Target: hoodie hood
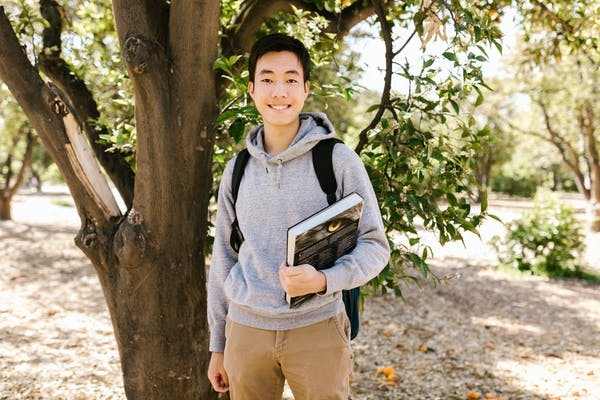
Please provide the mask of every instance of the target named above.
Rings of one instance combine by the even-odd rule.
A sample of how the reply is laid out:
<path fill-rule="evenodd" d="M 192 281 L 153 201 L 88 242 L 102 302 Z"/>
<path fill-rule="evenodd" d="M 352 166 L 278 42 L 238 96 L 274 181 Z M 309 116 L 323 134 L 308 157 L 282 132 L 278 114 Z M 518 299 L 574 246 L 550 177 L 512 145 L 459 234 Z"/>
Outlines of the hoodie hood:
<path fill-rule="evenodd" d="M 319 141 L 330 138 L 335 137 L 335 131 L 333 126 L 324 113 L 320 112 L 311 112 L 299 114 L 300 124 L 298 132 L 288 148 L 282 152 L 273 156 L 269 155 L 264 148 L 264 126 L 262 125 L 256 127 L 247 134 L 246 141 L 246 146 L 250 154 L 264 163 L 266 168 L 269 163 L 282 165 L 281 164 L 298 157 L 311 150 Z"/>

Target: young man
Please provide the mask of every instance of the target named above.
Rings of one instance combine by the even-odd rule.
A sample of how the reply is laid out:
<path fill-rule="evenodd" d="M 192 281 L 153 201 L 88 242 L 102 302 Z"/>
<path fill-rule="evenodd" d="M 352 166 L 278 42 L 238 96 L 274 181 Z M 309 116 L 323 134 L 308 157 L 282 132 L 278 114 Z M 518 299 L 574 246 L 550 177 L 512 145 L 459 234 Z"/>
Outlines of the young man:
<path fill-rule="evenodd" d="M 300 113 L 309 92 L 310 57 L 303 44 L 297 40 L 281 34 L 273 34 L 258 40 L 250 52 L 248 91 L 264 121 L 247 135 L 246 142 L 250 155 L 240 186 L 235 210 L 231 193 L 233 160 L 225 167 L 219 191 L 215 241 L 208 282 L 208 311 L 211 357 L 208 376 L 215 390 L 221 393 L 230 390 L 231 399 L 280 400 L 286 378 L 296 399 L 348 399 L 352 355 L 349 337 L 349 325 L 340 291 L 364 284 L 377 275 L 389 261 L 389 250 L 375 194 L 360 158 L 348 146 L 336 144 L 332 156 L 337 185 L 337 198 L 357 191 L 365 200 L 357 244 L 352 252 L 342 257 L 330 269 L 319 271 L 310 265 L 288 267 L 285 262 L 287 228 L 328 205 L 314 170 L 311 149 L 321 140 L 336 136 L 333 128 L 324 113 Z M 244 240 L 237 254 L 230 245 L 231 224 L 236 215 Z M 290 308 L 285 299 L 285 292 L 291 296 L 319 293 L 296 308 Z"/>

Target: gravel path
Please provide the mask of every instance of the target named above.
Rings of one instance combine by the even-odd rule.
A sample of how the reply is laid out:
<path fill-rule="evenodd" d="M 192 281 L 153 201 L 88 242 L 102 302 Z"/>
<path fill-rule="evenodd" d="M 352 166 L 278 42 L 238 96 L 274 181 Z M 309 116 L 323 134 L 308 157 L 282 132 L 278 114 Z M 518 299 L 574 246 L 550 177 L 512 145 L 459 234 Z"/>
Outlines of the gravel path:
<path fill-rule="evenodd" d="M 464 246 L 456 244 L 435 248 L 434 273 L 451 279 L 435 288 L 426 283 L 421 290 L 413 285 L 404 289 L 405 302 L 389 295 L 368 298 L 359 336 L 354 342 L 355 368 L 352 385 L 352 399 L 539 399 L 554 400 L 577 399 L 600 400 L 600 286 L 578 281 L 552 281 L 540 278 L 508 275 L 491 267 L 495 262 L 491 249 L 485 244 L 492 235 L 502 230 L 500 223 L 489 221 L 481 228 L 482 239 L 469 235 Z M 80 222 L 69 195 L 61 187 L 48 189 L 43 195 L 21 193 L 14 201 L 14 220 L 0 223 L 0 400 L 125 400 L 122 390 L 118 357 L 109 318 L 93 268 L 72 242 Z M 525 203 L 495 201 L 491 203 L 492 210 L 506 220 L 518 216 Z M 600 235 L 588 236 L 590 250 L 586 257 L 592 265 L 600 266 Z"/>

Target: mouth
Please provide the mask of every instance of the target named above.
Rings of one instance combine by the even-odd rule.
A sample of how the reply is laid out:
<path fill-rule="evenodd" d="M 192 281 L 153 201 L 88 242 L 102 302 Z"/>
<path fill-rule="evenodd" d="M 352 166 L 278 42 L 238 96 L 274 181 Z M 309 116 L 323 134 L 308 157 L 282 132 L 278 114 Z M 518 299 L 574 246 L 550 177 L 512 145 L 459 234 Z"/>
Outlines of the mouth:
<path fill-rule="evenodd" d="M 269 108 L 271 108 L 275 110 L 283 110 L 287 109 L 291 107 L 291 105 L 287 104 L 268 104 Z"/>

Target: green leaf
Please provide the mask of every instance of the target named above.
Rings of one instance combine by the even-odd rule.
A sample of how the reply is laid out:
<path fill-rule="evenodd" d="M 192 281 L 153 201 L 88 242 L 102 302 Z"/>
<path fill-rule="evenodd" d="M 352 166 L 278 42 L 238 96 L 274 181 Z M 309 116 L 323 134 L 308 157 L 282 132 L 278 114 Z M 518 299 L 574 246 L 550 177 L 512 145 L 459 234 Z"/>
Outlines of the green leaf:
<path fill-rule="evenodd" d="M 229 132 L 230 136 L 234 139 L 237 144 L 241 139 L 244 133 L 245 123 L 245 122 L 240 119 L 236 119 L 230 126 L 229 128 Z"/>
<path fill-rule="evenodd" d="M 455 101 L 451 99 L 449 100 L 456 114 L 459 114 L 460 109 L 458 103 Z"/>
<path fill-rule="evenodd" d="M 444 52 L 442 55 L 447 59 L 451 61 L 459 62 L 458 61 L 458 60 L 455 54 L 456 53 L 450 52 Z"/>
<path fill-rule="evenodd" d="M 474 90 L 478 93 L 478 96 L 475 103 L 475 106 L 478 106 L 483 102 L 484 98 L 483 94 L 481 90 L 478 86 L 473 86 Z"/>
<path fill-rule="evenodd" d="M 372 112 L 378 109 L 379 109 L 380 105 L 381 104 L 376 104 L 371 106 L 365 111 L 368 113 Z"/>
<path fill-rule="evenodd" d="M 236 115 L 238 115 L 237 114 L 236 110 L 227 110 L 219 115 L 215 121 L 215 125 L 218 126 L 222 125 L 224 122 L 230 119 Z"/>
<path fill-rule="evenodd" d="M 488 195 L 487 191 L 484 191 L 482 195 L 481 202 L 481 208 L 480 208 L 482 213 L 486 211 L 488 207 Z"/>

